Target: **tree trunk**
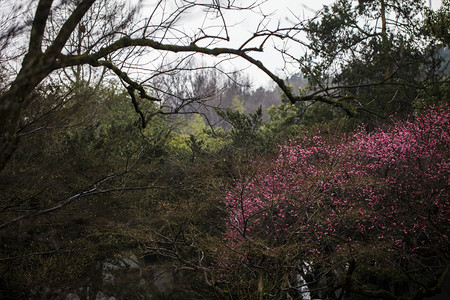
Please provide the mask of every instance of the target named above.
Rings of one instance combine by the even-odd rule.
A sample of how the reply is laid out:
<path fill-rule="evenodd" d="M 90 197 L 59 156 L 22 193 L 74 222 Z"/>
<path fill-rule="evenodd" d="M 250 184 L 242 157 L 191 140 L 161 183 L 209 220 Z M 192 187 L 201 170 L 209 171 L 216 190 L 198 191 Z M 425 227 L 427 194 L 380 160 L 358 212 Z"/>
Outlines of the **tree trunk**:
<path fill-rule="evenodd" d="M 11 157 L 17 147 L 18 141 L 17 131 L 18 131 L 22 110 L 28 103 L 35 89 L 49 74 L 52 70 L 48 66 L 44 67 L 42 62 L 37 65 L 29 67 L 28 61 L 25 57 L 21 71 L 7 92 L 0 96 L 0 172 L 2 171 Z M 40 57 L 34 60 L 36 61 L 40 61 Z"/>

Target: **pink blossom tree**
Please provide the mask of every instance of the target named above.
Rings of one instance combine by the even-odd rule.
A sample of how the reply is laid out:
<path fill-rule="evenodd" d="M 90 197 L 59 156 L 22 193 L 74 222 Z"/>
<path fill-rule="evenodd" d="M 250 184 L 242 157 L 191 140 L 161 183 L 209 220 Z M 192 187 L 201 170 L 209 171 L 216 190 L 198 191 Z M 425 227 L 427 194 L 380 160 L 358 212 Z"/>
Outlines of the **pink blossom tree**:
<path fill-rule="evenodd" d="M 449 180 L 450 111 L 448 107 L 432 108 L 425 113 L 412 116 L 406 121 L 396 121 L 370 133 L 361 128 L 352 134 L 341 137 L 309 133 L 279 147 L 278 157 L 268 164 L 261 164 L 256 174 L 237 180 L 227 193 L 225 204 L 229 213 L 226 222 L 226 245 L 213 266 L 226 283 L 234 284 L 234 291 L 239 289 L 239 282 L 248 285 L 254 281 L 254 293 L 262 297 L 268 295 L 284 297 L 288 294 L 306 298 L 302 284 L 305 280 L 310 294 L 317 297 L 342 299 L 352 294 L 358 297 L 392 299 L 409 295 L 417 300 L 438 293 L 448 272 L 450 215 Z M 300 276 L 302 280 L 294 280 Z"/>

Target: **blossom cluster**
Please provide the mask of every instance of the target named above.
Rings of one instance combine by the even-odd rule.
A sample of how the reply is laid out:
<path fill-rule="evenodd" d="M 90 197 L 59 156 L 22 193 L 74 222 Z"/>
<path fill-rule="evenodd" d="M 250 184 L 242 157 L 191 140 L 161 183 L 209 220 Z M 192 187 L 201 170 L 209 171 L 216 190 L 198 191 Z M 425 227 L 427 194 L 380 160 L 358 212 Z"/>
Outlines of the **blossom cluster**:
<path fill-rule="evenodd" d="M 446 107 L 428 109 L 427 113 L 412 115 L 408 121 L 397 121 L 369 133 L 363 127 L 344 137 L 336 137 L 319 134 L 302 136 L 279 147 L 279 154 L 268 167 L 260 169 L 256 174 L 237 181 L 228 191 L 225 201 L 229 214 L 226 220 L 227 230 L 225 234 L 229 248 L 239 253 L 242 260 L 249 260 L 249 254 L 243 245 L 263 245 L 264 250 L 295 249 L 295 253 L 287 254 L 302 260 L 319 261 L 352 257 L 362 259 L 367 258 L 373 262 L 385 260 L 389 263 L 399 260 L 418 261 L 424 255 L 431 255 L 430 251 L 441 256 L 448 256 L 450 220 L 449 183 L 450 108 Z"/>

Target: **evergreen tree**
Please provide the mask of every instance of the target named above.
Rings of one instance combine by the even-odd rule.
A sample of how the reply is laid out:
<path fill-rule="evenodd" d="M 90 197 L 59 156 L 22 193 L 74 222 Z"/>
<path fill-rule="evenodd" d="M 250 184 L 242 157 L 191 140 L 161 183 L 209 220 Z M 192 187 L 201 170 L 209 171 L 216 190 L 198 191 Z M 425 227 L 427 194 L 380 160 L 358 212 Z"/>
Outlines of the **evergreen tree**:
<path fill-rule="evenodd" d="M 317 19 L 309 22 L 306 30 L 310 39 L 309 52 L 299 60 L 304 73 L 309 79 L 312 89 L 316 94 L 333 95 L 335 99 L 358 113 L 360 119 L 367 121 L 385 118 L 395 113 L 406 116 L 424 100 L 428 103 L 436 103 L 448 101 L 449 97 L 448 91 L 441 89 L 443 84 L 448 84 L 448 72 L 445 72 L 445 57 L 441 56 L 445 45 L 446 34 L 440 30 L 444 13 L 432 14 L 425 8 L 424 1 L 407 1 L 387 0 L 367 1 L 361 0 L 357 3 L 347 0 L 339 0 L 329 6 L 325 6 Z M 424 27 L 429 27 L 430 22 L 435 25 L 437 35 L 424 34 Z M 434 16 L 429 22 L 425 22 L 427 13 Z M 449 1 L 445 1 L 443 11 L 448 10 Z"/>

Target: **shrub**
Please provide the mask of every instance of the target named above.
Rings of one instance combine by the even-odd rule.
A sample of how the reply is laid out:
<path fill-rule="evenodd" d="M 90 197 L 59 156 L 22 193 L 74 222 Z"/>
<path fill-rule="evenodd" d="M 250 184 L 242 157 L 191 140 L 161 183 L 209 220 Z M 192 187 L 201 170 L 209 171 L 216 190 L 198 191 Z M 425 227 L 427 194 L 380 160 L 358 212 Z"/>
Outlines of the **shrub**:
<path fill-rule="evenodd" d="M 276 295 L 298 292 L 299 276 L 307 280 L 309 289 L 322 297 L 332 294 L 338 289 L 343 293 L 382 297 L 407 294 L 414 289 L 417 296 L 438 292 L 437 282 L 448 262 L 449 205 L 448 177 L 450 168 L 449 149 L 449 107 L 433 108 L 423 114 L 416 114 L 406 121 L 396 121 L 370 133 L 361 128 L 346 137 L 321 136 L 320 132 L 303 136 L 279 147 L 278 157 L 269 164 L 262 164 L 257 174 L 239 179 L 227 192 L 225 203 L 228 210 L 226 240 L 226 246 L 214 266 L 221 276 L 239 288 L 239 282 L 249 284 L 243 277 L 254 278 L 255 292 Z"/>

